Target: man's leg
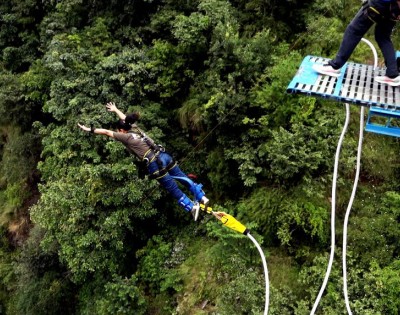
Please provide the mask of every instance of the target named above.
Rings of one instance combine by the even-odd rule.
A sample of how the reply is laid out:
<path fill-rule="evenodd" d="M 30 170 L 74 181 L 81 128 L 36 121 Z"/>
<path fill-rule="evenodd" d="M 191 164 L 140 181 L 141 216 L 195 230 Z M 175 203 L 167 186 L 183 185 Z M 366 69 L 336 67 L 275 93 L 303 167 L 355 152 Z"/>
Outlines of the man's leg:
<path fill-rule="evenodd" d="M 338 52 L 335 58 L 328 63 L 335 69 L 339 69 L 347 62 L 354 50 L 365 34 L 373 24 L 373 22 L 368 16 L 367 11 L 367 6 L 363 6 L 356 15 L 347 27 L 343 37 L 343 39 Z"/>
<path fill-rule="evenodd" d="M 356 47 L 364 35 L 368 30 L 372 26 L 373 22 L 368 16 L 368 7 L 369 5 L 365 3 L 347 27 L 344 34 L 340 47 L 335 58 L 331 60 L 326 64 L 315 64 L 313 67 L 314 71 L 320 74 L 336 77 L 340 77 L 340 70 L 348 60 Z"/>
<path fill-rule="evenodd" d="M 163 188 L 167 190 L 173 198 L 177 200 L 179 205 L 187 211 L 191 211 L 194 205 L 192 201 L 180 190 L 177 184 L 171 176 L 167 173 L 160 176 L 157 180 Z M 150 175 L 155 174 L 159 175 L 159 168 L 158 163 L 155 161 L 148 165 L 148 171 Z"/>
<path fill-rule="evenodd" d="M 161 178 L 157 179 L 163 187 L 176 199 L 177 199 L 179 205 L 184 208 L 187 212 L 191 212 L 191 213 L 193 217 L 194 221 L 197 221 L 199 214 L 200 210 L 200 206 L 199 203 L 193 203 L 193 201 L 189 198 L 181 191 L 172 177 L 168 174 L 167 174 Z"/>
<path fill-rule="evenodd" d="M 396 56 L 395 50 L 391 38 L 392 32 L 395 26 L 395 22 L 389 21 L 385 21 L 377 24 L 375 28 L 375 38 L 381 50 L 385 60 L 386 68 L 386 74 L 389 78 L 393 78 L 398 77 L 399 73 L 397 65 Z"/>
<path fill-rule="evenodd" d="M 208 199 L 205 197 L 205 193 L 202 189 L 202 184 L 198 184 L 196 183 L 192 180 L 180 169 L 178 165 L 176 165 L 171 169 L 169 170 L 169 174 L 174 178 L 187 187 L 191 193 L 195 196 L 196 201 L 206 204 L 208 203 Z"/>

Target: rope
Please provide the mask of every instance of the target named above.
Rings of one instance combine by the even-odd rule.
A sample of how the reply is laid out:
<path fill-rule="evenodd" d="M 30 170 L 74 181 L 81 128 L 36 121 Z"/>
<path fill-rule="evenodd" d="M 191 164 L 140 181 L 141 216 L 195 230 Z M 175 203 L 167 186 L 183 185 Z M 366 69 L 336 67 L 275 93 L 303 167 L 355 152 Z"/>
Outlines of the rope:
<path fill-rule="evenodd" d="M 360 164 L 362 149 L 363 138 L 364 126 L 364 108 L 362 106 L 360 116 L 360 128 L 358 148 L 357 157 L 356 176 L 355 176 L 353 188 L 349 203 L 346 211 L 344 223 L 343 234 L 343 248 L 342 252 L 343 258 L 343 288 L 347 312 L 351 315 L 352 313 L 349 302 L 347 286 L 346 248 L 347 246 L 347 230 L 349 217 L 350 213 L 354 200 L 357 188 L 359 178 L 360 170 Z"/>
<path fill-rule="evenodd" d="M 337 178 L 339 158 L 342 144 L 344 137 L 346 133 L 349 122 L 350 116 L 349 104 L 346 103 L 346 119 L 342 131 L 337 147 L 335 158 L 332 191 L 332 196 L 331 219 L 331 246 L 330 257 L 327 269 L 323 283 L 321 287 L 318 295 L 310 314 L 311 315 L 315 314 L 316 309 L 319 303 L 328 281 L 330 273 L 332 268 L 335 248 L 335 218 L 336 196 L 336 192 Z"/>
<path fill-rule="evenodd" d="M 228 113 L 224 115 L 216 125 L 202 138 L 199 142 L 190 152 L 186 154 L 184 158 L 180 160 L 182 161 L 180 163 L 182 166 L 189 156 L 190 155 L 194 153 L 197 149 L 214 131 L 214 130 L 218 128 L 226 118 L 229 115 L 238 107 L 239 107 L 239 104 L 236 104 Z"/>
<path fill-rule="evenodd" d="M 343 247 L 342 251 L 343 259 L 343 289 L 346 307 L 348 314 L 352 315 L 352 312 L 350 306 L 348 294 L 347 279 L 347 237 L 348 223 L 351 209 L 353 204 L 358 183 L 359 179 L 360 169 L 363 138 L 364 126 L 364 107 L 361 107 L 360 120 L 360 129 L 358 146 L 357 157 L 356 175 L 355 176 L 353 188 L 349 203 L 346 211 L 343 230 Z M 373 53 L 374 57 L 374 69 L 377 67 L 378 61 L 377 51 L 371 42 L 363 38 L 362 37 L 362 41 L 366 43 L 371 49 Z"/>
<path fill-rule="evenodd" d="M 258 243 L 250 233 L 247 233 L 247 235 L 257 248 L 260 254 L 262 261 L 264 269 L 265 281 L 265 304 L 264 315 L 267 315 L 268 313 L 269 301 L 269 282 L 267 265 L 266 260 L 264 253 L 262 249 Z"/>

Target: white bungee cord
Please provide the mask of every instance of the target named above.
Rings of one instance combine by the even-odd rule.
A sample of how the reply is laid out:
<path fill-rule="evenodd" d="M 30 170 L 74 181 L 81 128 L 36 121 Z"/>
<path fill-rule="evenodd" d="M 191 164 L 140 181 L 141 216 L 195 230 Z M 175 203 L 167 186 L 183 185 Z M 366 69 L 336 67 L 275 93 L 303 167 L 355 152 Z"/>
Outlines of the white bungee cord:
<path fill-rule="evenodd" d="M 262 249 L 258 243 L 250 233 L 247 234 L 247 235 L 254 244 L 258 250 L 260 254 L 262 261 L 264 269 L 265 281 L 265 302 L 264 315 L 267 315 L 268 313 L 269 301 L 269 282 L 267 265 L 266 260 L 264 253 Z"/>
<path fill-rule="evenodd" d="M 364 108 L 362 105 L 360 116 L 360 127 L 358 147 L 357 154 L 357 160 L 356 173 L 352 192 L 348 206 L 346 211 L 343 229 L 343 247 L 342 251 L 343 259 L 343 289 L 346 307 L 348 314 L 352 315 L 348 294 L 347 279 L 347 236 L 348 224 L 350 213 L 354 200 L 357 188 L 359 178 L 361 161 L 362 145 L 363 141 L 364 123 Z M 374 69 L 378 68 L 377 67 L 378 61 L 377 52 L 375 48 L 371 42 L 363 38 L 362 37 L 362 41 L 366 43 L 371 49 L 373 53 L 374 57 Z"/>
<path fill-rule="evenodd" d="M 347 130 L 350 118 L 350 113 L 349 104 L 345 103 L 346 113 L 346 119 L 342 131 L 341 135 L 339 139 L 336 151 L 334 168 L 332 190 L 332 195 L 331 218 L 331 247 L 330 256 L 327 269 L 322 286 L 321 287 L 310 314 L 311 315 L 315 314 L 316 309 L 319 303 L 323 293 L 325 289 L 329 278 L 333 263 L 335 247 L 335 219 L 336 197 L 336 193 L 337 177 L 339 160 L 342 143 Z"/>
<path fill-rule="evenodd" d="M 346 211 L 343 229 L 343 247 L 342 251 L 343 267 L 343 288 L 346 307 L 348 314 L 352 314 L 351 310 L 348 296 L 347 281 L 347 264 L 346 260 L 347 250 L 347 230 L 350 213 L 354 200 L 357 188 L 359 178 L 360 170 L 360 165 L 362 149 L 364 126 L 364 108 L 362 106 L 360 116 L 360 128 L 357 158 L 356 174 L 355 176 L 353 188 L 349 203 Z"/>
<path fill-rule="evenodd" d="M 343 247 L 342 251 L 343 259 L 343 288 L 346 307 L 348 314 L 352 315 L 349 301 L 347 285 L 347 263 L 346 259 L 347 245 L 347 230 L 349 217 L 356 192 L 359 178 L 363 137 L 364 125 L 364 107 L 362 105 L 360 115 L 360 129 L 357 156 L 357 160 L 356 173 L 352 192 L 346 212 L 345 216 L 343 232 Z M 345 133 L 346 133 L 350 115 L 349 104 L 345 102 L 346 108 L 346 120 L 338 144 L 335 159 L 335 163 L 333 179 L 332 192 L 331 230 L 331 251 L 327 269 L 324 280 L 318 295 L 311 312 L 310 315 L 314 315 L 327 284 L 333 263 L 335 244 L 335 215 L 336 193 L 337 171 L 338 163 L 341 147 Z M 372 43 L 362 37 L 362 41 L 366 43 L 372 50 L 374 57 L 374 69 L 376 69 L 378 59 L 376 50 Z"/>

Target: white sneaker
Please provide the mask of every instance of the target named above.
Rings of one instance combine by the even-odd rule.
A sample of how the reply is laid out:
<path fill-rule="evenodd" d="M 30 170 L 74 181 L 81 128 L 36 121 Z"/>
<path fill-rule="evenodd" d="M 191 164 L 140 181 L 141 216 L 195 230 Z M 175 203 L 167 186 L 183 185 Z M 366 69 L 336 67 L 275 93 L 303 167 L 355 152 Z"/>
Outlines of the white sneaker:
<path fill-rule="evenodd" d="M 204 205 L 205 206 L 207 206 L 208 202 L 209 204 L 209 199 L 207 197 L 203 196 L 200 201 L 200 203 Z"/>
<path fill-rule="evenodd" d="M 315 71 L 320 74 L 337 77 L 340 75 L 340 69 L 334 69 L 331 65 L 327 64 L 314 64 L 312 68 Z"/>
<path fill-rule="evenodd" d="M 194 221 L 197 221 L 199 214 L 200 208 L 200 204 L 197 202 L 196 202 L 193 207 L 191 211 L 191 213 L 193 217 Z"/>
<path fill-rule="evenodd" d="M 395 78 L 390 78 L 386 76 L 377 76 L 376 78 L 375 76 L 375 81 L 376 81 L 383 84 L 388 84 L 388 85 L 396 87 L 396 86 L 400 86 L 400 76 L 398 76 Z"/>

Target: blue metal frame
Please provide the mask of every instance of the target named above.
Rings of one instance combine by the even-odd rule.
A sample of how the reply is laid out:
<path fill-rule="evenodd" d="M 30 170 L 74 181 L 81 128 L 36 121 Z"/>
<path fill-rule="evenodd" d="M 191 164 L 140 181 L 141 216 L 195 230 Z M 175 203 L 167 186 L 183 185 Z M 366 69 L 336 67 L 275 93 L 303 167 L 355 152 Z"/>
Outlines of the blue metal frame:
<path fill-rule="evenodd" d="M 391 125 L 391 118 L 398 118 L 400 121 L 400 111 L 390 110 L 380 109 L 382 108 L 370 107 L 367 122 L 365 128 L 366 131 L 396 137 L 400 137 L 400 127 L 394 126 Z M 371 121 L 372 117 L 382 117 L 386 119 L 386 123 L 385 125 L 374 123 Z"/>

